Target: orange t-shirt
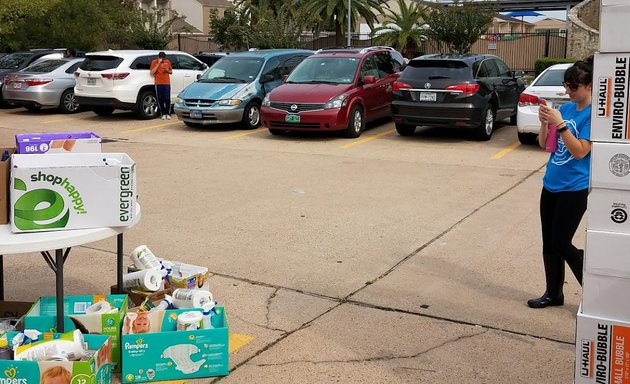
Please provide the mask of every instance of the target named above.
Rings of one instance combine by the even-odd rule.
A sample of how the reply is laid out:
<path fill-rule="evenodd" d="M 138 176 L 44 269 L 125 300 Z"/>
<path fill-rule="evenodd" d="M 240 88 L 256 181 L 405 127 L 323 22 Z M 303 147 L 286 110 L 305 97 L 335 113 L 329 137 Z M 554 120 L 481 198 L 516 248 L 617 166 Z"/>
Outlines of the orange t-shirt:
<path fill-rule="evenodd" d="M 172 67 L 170 61 L 167 59 L 163 59 L 161 65 L 158 60 L 159 59 L 154 59 L 151 64 L 150 71 L 154 75 L 155 79 L 155 84 L 162 85 L 170 85 L 170 73 L 172 73 Z M 155 70 L 159 65 L 160 67 Z"/>

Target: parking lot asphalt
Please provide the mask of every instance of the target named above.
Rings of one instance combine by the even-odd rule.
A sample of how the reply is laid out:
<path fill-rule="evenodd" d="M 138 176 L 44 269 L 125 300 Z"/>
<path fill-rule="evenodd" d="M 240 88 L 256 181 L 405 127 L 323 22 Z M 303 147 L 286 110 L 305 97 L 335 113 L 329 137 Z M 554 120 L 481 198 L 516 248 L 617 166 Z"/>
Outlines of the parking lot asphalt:
<path fill-rule="evenodd" d="M 103 118 L 88 112 L 72 115 L 10 109 L 0 110 L 0 145 L 14 144 L 14 134 L 28 132 L 93 131 L 104 138 L 103 151 L 128 153 L 136 162 L 142 220 L 125 235 L 124 254 L 144 243 L 159 257 L 207 266 L 213 274 L 209 281 L 215 298 L 226 307 L 233 343 L 228 377 L 192 380 L 187 383 L 538 383 L 570 383 L 573 376 L 575 317 L 580 299 L 580 288 L 568 270 L 564 306 L 537 310 L 528 308 L 525 301 L 544 292 L 538 205 L 546 153 L 536 147 L 518 145 L 515 127 L 502 122 L 489 142 L 478 142 L 459 131 L 419 128 L 413 137 L 399 137 L 390 121 L 373 124 L 360 138 L 349 140 L 330 134 L 291 134 L 274 137 L 264 129 L 245 131 L 236 126 L 193 129 L 176 120 L 139 121 L 132 113 L 118 112 Z M 104 294 L 115 281 L 115 239 L 109 239 L 74 249 L 65 266 L 65 294 Z M 38 254 L 4 258 L 6 299 L 35 301 L 40 296 L 54 294 L 54 275 Z M 583 225 L 576 236 L 576 244 L 583 244 Z"/>

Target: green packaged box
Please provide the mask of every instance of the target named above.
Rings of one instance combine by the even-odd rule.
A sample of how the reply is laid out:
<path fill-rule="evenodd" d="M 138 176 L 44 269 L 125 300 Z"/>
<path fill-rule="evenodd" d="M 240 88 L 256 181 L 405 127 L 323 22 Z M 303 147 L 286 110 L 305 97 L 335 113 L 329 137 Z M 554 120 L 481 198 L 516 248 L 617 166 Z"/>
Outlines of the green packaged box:
<path fill-rule="evenodd" d="M 191 311 L 202 311 L 198 309 L 159 310 L 134 314 L 129 312 L 125 320 L 121 344 L 122 362 L 123 369 L 121 378 L 123 383 L 134 383 L 219 376 L 225 376 L 229 373 L 228 348 L 228 341 L 229 337 L 227 317 L 223 307 L 216 307 L 217 314 L 212 317 L 213 328 L 192 330 L 183 330 L 177 331 L 177 318 L 179 314 Z M 137 324 L 141 318 L 141 326 Z"/>
<path fill-rule="evenodd" d="M 35 384 L 53 382 L 65 382 L 75 384 L 111 384 L 111 337 L 103 335 L 85 335 L 84 338 L 89 350 L 95 353 L 83 361 L 30 361 L 0 360 L 0 383 L 15 384 Z M 17 333 L 9 331 L 8 336 L 11 338 Z M 55 338 L 62 334 L 53 334 Z"/>
<path fill-rule="evenodd" d="M 128 300 L 127 295 L 97 295 L 93 296 L 64 296 L 64 332 L 79 328 L 84 334 L 93 333 L 111 336 L 112 343 L 113 372 L 120 372 L 121 368 L 120 339 L 121 328 L 128 306 Z M 26 315 L 24 319 L 25 329 L 35 329 L 41 332 L 53 332 L 57 331 L 56 316 L 56 300 L 54 296 L 40 298 Z M 103 300 L 107 301 L 112 307 L 116 307 L 118 311 L 111 313 L 86 314 L 86 309 L 95 303 Z"/>

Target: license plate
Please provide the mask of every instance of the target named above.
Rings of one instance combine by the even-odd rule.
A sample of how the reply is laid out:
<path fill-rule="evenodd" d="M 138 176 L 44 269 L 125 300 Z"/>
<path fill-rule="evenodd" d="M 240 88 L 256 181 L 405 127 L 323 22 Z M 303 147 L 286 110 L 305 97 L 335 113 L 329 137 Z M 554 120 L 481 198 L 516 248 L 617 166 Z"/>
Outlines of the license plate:
<path fill-rule="evenodd" d="M 14 81 L 13 86 L 14 89 L 18 89 L 22 88 L 22 83 L 20 82 L 15 82 Z"/>
<path fill-rule="evenodd" d="M 201 119 L 202 117 L 202 111 L 198 110 L 191 110 L 190 113 L 190 118 L 197 119 Z"/>
<path fill-rule="evenodd" d="M 300 121 L 300 116 L 296 114 L 287 114 L 285 117 L 285 122 L 292 123 L 299 123 Z"/>
<path fill-rule="evenodd" d="M 88 78 L 87 81 L 87 85 L 96 85 L 96 78 Z"/>
<path fill-rule="evenodd" d="M 436 100 L 436 93 L 434 92 L 420 92 L 419 99 L 419 101 L 428 101 L 435 102 Z"/>

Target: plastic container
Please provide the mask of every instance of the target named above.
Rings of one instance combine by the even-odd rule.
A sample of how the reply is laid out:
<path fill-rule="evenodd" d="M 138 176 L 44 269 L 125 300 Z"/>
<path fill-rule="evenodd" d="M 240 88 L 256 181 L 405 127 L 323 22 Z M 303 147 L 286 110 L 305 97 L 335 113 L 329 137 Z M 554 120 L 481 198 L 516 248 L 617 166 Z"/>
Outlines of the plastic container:
<path fill-rule="evenodd" d="M 554 124 L 548 124 L 548 129 L 546 138 L 545 147 L 546 151 L 552 153 L 556 151 L 557 149 L 557 143 L 558 139 L 557 126 Z"/>

